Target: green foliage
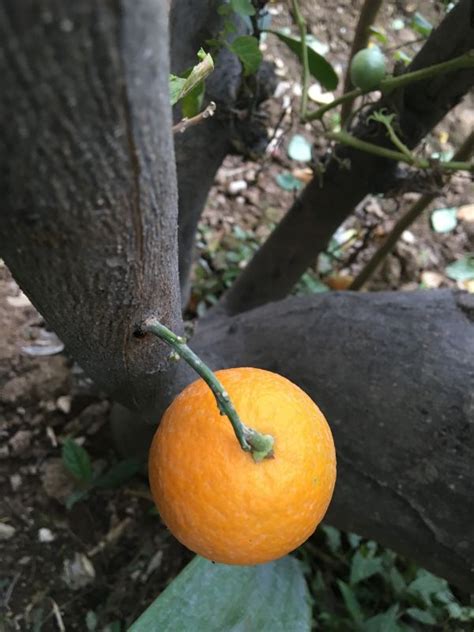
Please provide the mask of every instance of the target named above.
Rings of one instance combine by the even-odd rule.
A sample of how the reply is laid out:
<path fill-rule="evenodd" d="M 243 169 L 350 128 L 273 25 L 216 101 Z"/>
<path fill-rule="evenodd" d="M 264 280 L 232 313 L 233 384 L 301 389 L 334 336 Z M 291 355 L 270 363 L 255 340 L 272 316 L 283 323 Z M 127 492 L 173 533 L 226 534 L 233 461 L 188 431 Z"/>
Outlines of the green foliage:
<path fill-rule="evenodd" d="M 326 90 L 331 91 L 336 89 L 338 84 L 338 78 L 337 74 L 330 63 L 312 47 L 311 43 L 307 43 L 308 56 L 309 72 Z M 298 36 L 289 35 L 283 31 L 267 30 L 266 32 L 270 33 L 276 36 L 302 61 L 302 53 L 301 40 Z"/>
<path fill-rule="evenodd" d="M 174 632 L 178 630 L 198 632 L 247 631 L 272 632 L 309 632 L 311 628 L 311 611 L 308 590 L 300 563 L 289 556 L 268 564 L 252 566 L 231 566 L 213 563 L 197 556 L 140 617 L 130 628 L 128 632 Z"/>
<path fill-rule="evenodd" d="M 193 116 L 198 113 L 201 106 L 205 88 L 204 84 L 205 80 L 211 73 L 214 69 L 214 63 L 211 55 L 200 49 L 198 56 L 200 62 L 193 67 L 187 70 L 182 76 L 178 76 L 171 74 L 169 78 L 169 85 L 171 106 L 175 104 L 182 99 L 183 115 L 189 117 Z"/>
<path fill-rule="evenodd" d="M 68 438 L 64 443 L 62 449 L 62 461 L 67 470 L 75 477 L 77 481 L 83 484 L 88 484 L 91 482 L 93 475 L 93 471 L 90 458 L 86 450 L 72 439 Z"/>
<path fill-rule="evenodd" d="M 231 43 L 227 44 L 228 48 L 237 56 L 242 64 L 244 71 L 244 75 L 247 76 L 256 73 L 262 61 L 262 55 L 257 38 L 249 35 L 243 35 L 234 39 Z"/>
<path fill-rule="evenodd" d="M 474 628 L 474 608 L 463 605 L 456 599 L 445 580 L 413 565 L 391 551 L 352 533 L 344 533 L 326 525 L 321 525 L 313 538 L 297 552 L 303 559 L 313 601 L 313 614 L 317 628 L 329 632 L 415 632 L 425 628 L 419 626 L 434 626 L 444 632 L 468 632 Z"/>
<path fill-rule="evenodd" d="M 256 14 L 256 11 L 251 1 L 252 0 L 230 0 L 230 5 L 233 11 L 238 14 L 242 16 L 252 16 Z"/>
<path fill-rule="evenodd" d="M 95 473 L 93 469 L 91 460 L 87 451 L 73 440 L 68 438 L 63 444 L 62 453 L 62 460 L 64 465 L 77 481 L 79 486 L 66 500 L 66 506 L 69 510 L 76 503 L 87 498 L 89 494 L 94 488 L 111 489 L 117 488 L 126 482 L 136 474 L 143 466 L 142 462 L 136 459 L 128 459 L 120 461 L 113 465 L 103 474 Z"/>
<path fill-rule="evenodd" d="M 412 30 L 424 37 L 429 36 L 433 28 L 432 24 L 420 13 L 416 12 L 413 16 L 410 26 Z"/>

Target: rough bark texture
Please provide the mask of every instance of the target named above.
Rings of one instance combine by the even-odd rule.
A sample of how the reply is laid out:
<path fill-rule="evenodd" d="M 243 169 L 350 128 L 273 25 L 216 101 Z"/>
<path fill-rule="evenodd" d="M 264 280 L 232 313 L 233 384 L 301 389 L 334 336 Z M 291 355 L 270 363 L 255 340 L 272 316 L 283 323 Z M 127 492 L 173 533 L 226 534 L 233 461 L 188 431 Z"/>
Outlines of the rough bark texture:
<path fill-rule="evenodd" d="M 265 368 L 284 375 L 299 385 L 320 405 L 334 431 L 338 460 L 338 482 L 327 520 L 335 525 L 373 538 L 466 589 L 474 589 L 474 531 L 472 527 L 474 512 L 473 482 L 474 440 L 474 297 L 445 291 L 364 294 L 332 293 L 302 298 L 293 298 L 212 323 L 198 330 L 191 345 L 215 367 L 250 366 Z"/>
<path fill-rule="evenodd" d="M 384 191 L 391 188 L 396 178 L 397 163 L 347 147 L 337 146 L 334 151 L 340 160 L 329 160 L 321 187 L 317 177 L 309 184 L 284 218 L 257 253 L 225 297 L 221 307 L 230 313 L 237 313 L 265 303 L 285 297 L 321 251 L 325 249 L 330 238 L 339 225 L 349 216 L 355 207 L 367 194 Z M 412 84 L 378 103 L 374 109 L 385 107 L 394 109 L 399 115 L 401 136 L 412 149 L 461 99 L 474 84 L 474 70 L 470 69 L 441 75 L 433 79 Z M 432 34 L 411 65 L 411 71 L 453 58 L 474 48 L 474 0 L 461 0 Z M 355 135 L 376 144 L 390 146 L 385 130 L 381 126 L 367 125 L 365 118 L 354 131 Z M 347 160 L 351 169 L 343 165 Z"/>
<path fill-rule="evenodd" d="M 145 346 L 132 337 L 134 325 L 153 312 L 172 328 L 180 328 L 176 229 L 177 223 L 175 172 L 168 96 L 167 5 L 153 0 L 104 2 L 62 2 L 55 0 L 27 3 L 5 2 L 0 6 L 0 68 L 2 76 L 0 174 L 0 252 L 18 282 L 86 371 L 117 399 L 143 410 L 151 407 L 158 391 L 169 383 L 171 374 L 160 380 L 159 372 L 167 365 L 168 350 L 161 343 L 149 340 Z"/>

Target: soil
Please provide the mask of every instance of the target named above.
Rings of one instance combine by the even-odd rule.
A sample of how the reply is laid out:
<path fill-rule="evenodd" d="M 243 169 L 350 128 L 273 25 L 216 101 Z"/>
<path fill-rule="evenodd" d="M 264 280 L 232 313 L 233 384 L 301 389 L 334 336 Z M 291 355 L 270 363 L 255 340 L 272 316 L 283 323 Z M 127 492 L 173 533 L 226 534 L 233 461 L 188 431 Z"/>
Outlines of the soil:
<path fill-rule="evenodd" d="M 0 321 L 3 341 L 0 351 L 0 607 L 0 630 L 72 630 L 103 629 L 117 621 L 131 623 L 192 557 L 165 529 L 153 509 L 145 477 L 137 474 L 118 489 L 96 489 L 69 510 L 64 503 L 79 486 L 66 470 L 61 459 L 61 446 L 66 438 L 72 438 L 89 452 L 95 471 L 104 471 L 116 462 L 109 425 L 110 403 L 84 376 L 2 265 L 0 272 Z M 268 37 L 266 55 L 274 59 L 280 76 L 276 99 L 265 105 L 270 127 L 275 128 L 282 108 L 287 111 L 277 130 L 278 139 L 259 161 L 230 156 L 219 171 L 202 222 L 213 238 L 216 252 L 231 238 L 236 225 L 260 241 L 264 240 L 296 195 L 281 188 L 274 178 L 284 171 L 300 174 L 308 166 L 289 160 L 285 149 L 294 132 L 302 133 L 314 142 L 316 154 L 325 150 L 324 140 L 298 124 L 299 65 L 283 46 Z M 474 222 L 460 219 L 456 228 L 448 234 L 437 234 L 431 228 L 427 211 L 403 236 L 392 255 L 368 285 L 368 289 L 408 289 L 456 285 L 445 275 L 445 265 L 474 250 Z M 401 214 L 417 198 L 410 192 L 395 200 L 367 198 L 343 228 L 353 230 L 353 239 L 332 258 L 329 272 L 321 273 L 321 265 L 314 270 L 330 285 L 331 276 L 354 276 Z M 353 24 L 361 2 L 339 2 L 337 11 L 309 2 L 302 4 L 315 37 L 329 45 L 329 58 L 342 72 L 350 43 Z M 474 121 L 472 102 L 465 100 L 438 128 L 425 143 L 426 152 L 453 150 L 471 129 Z M 472 202 L 473 184 L 464 176 L 455 176 L 431 208 L 458 207 Z M 416 10 L 403 2 L 404 10 L 387 7 L 378 22 L 382 25 Z M 413 39 L 412 31 L 389 32 L 391 46 Z M 271 4 L 276 27 L 289 23 L 280 4 Z M 438 11 L 426 2 L 424 14 L 436 23 Z"/>

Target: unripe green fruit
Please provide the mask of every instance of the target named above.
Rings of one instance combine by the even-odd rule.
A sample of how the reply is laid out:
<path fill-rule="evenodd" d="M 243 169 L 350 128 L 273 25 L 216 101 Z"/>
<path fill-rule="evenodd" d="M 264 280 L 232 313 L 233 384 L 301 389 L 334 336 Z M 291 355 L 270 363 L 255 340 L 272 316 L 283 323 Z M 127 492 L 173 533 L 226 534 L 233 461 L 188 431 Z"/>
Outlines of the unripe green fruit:
<path fill-rule="evenodd" d="M 355 87 L 359 88 L 364 91 L 368 91 L 376 89 L 380 84 L 386 73 L 385 62 L 385 57 L 377 47 L 361 49 L 352 59 L 350 67 L 350 75 L 352 83 Z"/>

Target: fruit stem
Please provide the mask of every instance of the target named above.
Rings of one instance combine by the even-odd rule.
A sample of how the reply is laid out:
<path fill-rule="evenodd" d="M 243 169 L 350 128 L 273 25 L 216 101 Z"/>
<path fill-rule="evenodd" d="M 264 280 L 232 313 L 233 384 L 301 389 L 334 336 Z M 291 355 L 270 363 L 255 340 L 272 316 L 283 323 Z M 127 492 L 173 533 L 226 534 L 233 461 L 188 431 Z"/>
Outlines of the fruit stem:
<path fill-rule="evenodd" d="M 139 327 L 136 333 L 140 335 L 150 333 L 156 336 L 167 344 L 184 360 L 193 368 L 206 383 L 214 394 L 220 414 L 228 417 L 241 448 L 245 451 L 250 453 L 256 462 L 273 457 L 274 438 L 270 435 L 265 435 L 245 425 L 241 420 L 230 399 L 229 395 L 210 368 L 194 353 L 186 343 L 186 338 L 177 335 L 160 322 L 156 317 L 150 317 Z"/>

